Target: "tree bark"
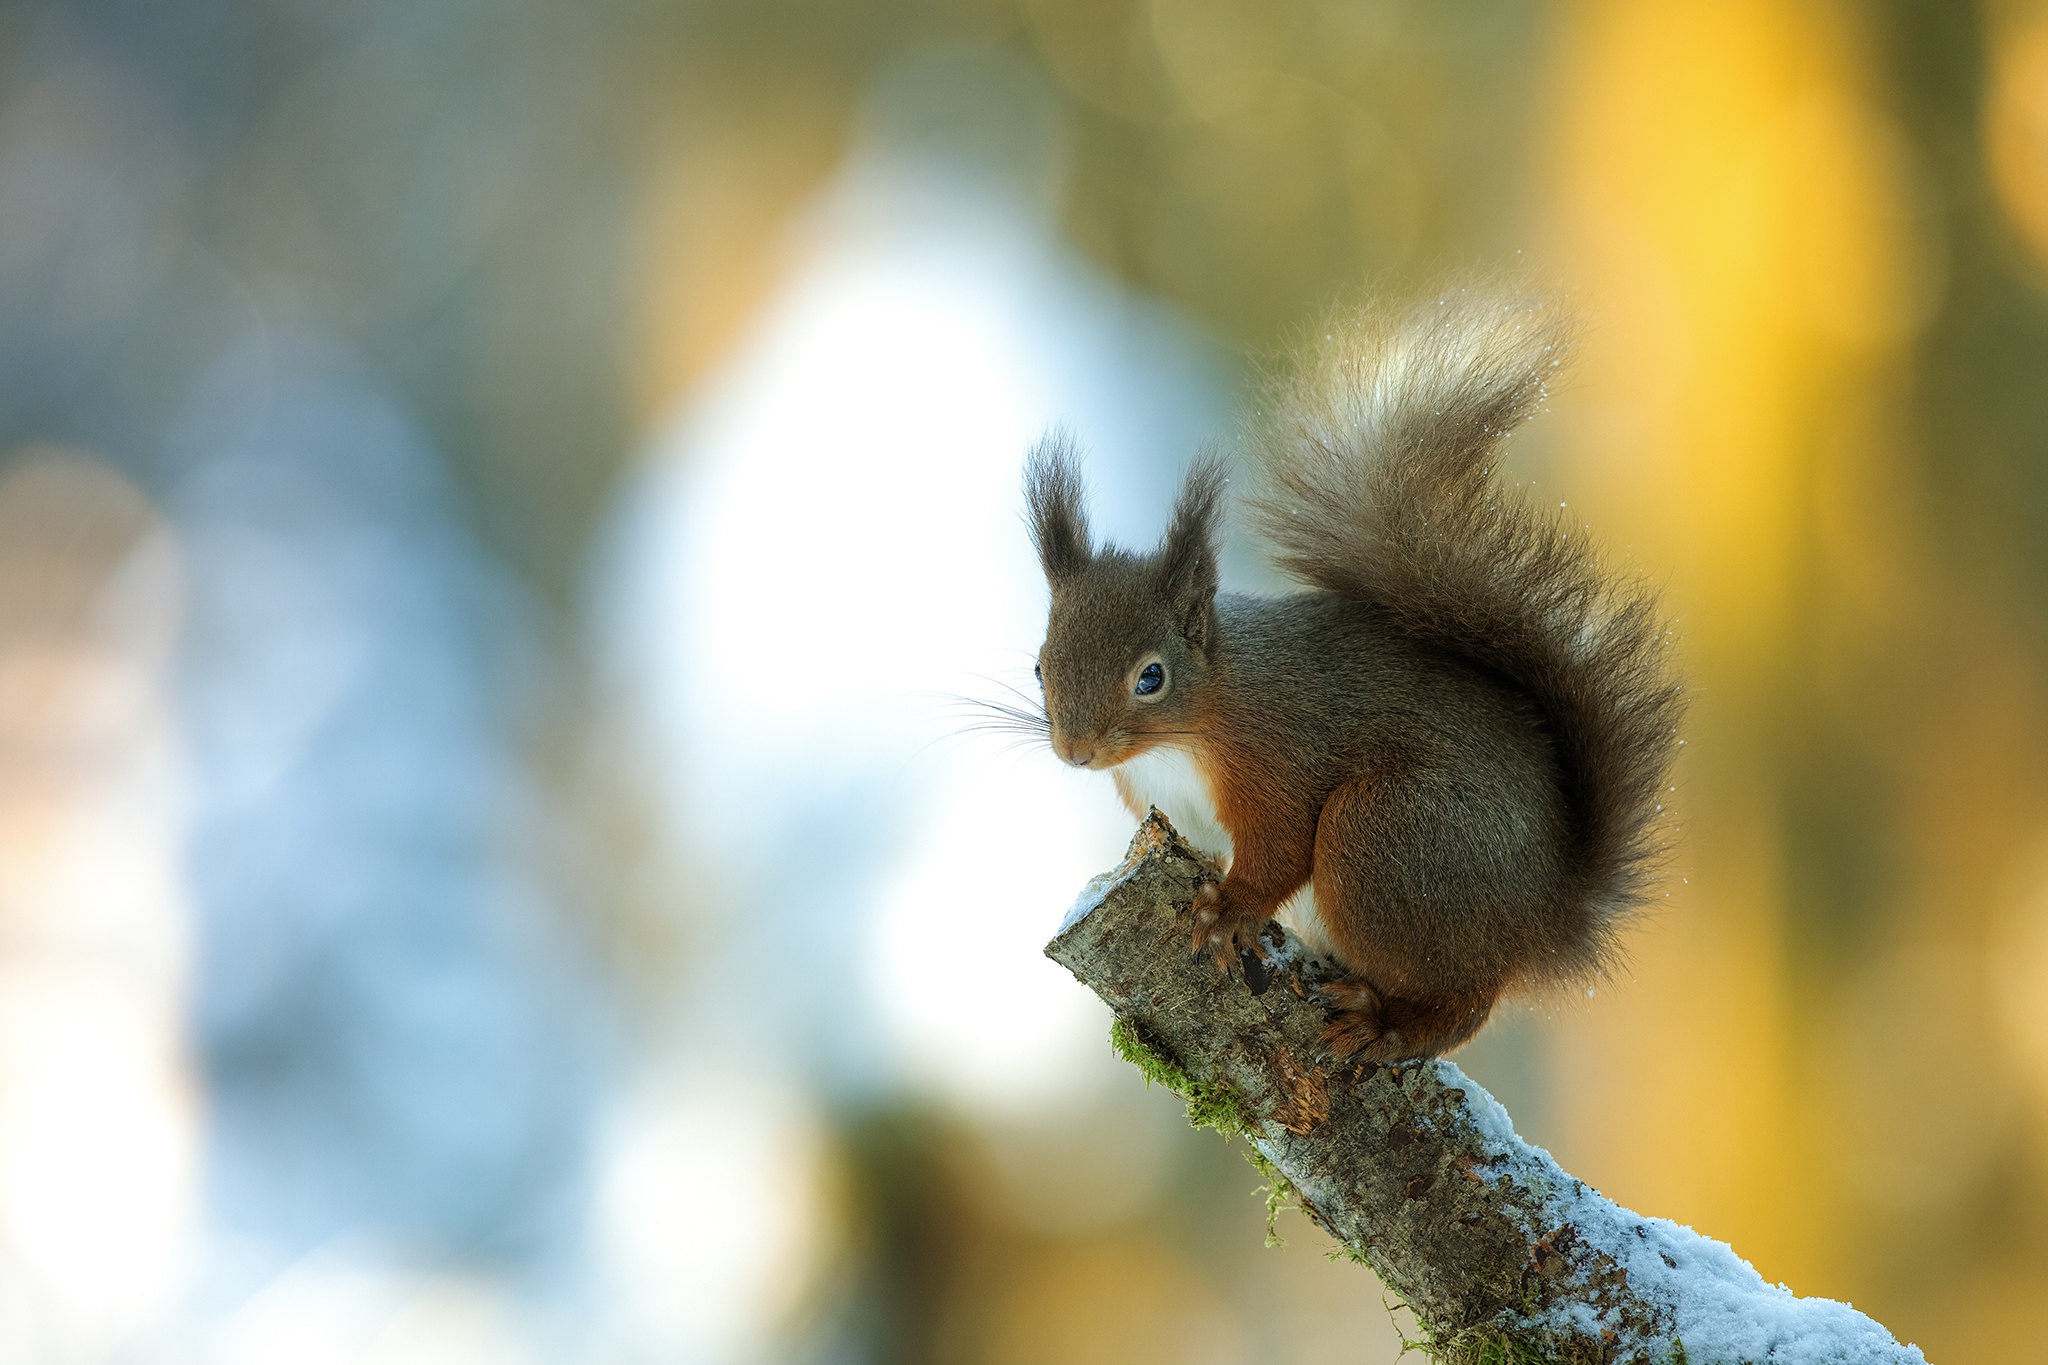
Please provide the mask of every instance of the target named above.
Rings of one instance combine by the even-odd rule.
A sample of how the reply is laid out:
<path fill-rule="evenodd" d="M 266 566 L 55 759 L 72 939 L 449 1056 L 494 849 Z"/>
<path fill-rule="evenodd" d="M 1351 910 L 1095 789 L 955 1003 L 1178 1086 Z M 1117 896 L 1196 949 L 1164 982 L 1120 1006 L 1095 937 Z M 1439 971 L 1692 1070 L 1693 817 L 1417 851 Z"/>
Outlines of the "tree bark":
<path fill-rule="evenodd" d="M 1383 1067 L 1336 1065 L 1316 1046 L 1324 1012 L 1310 996 L 1321 965 L 1276 923 L 1266 930 L 1272 968 L 1225 973 L 1207 956 L 1191 955 L 1188 911 L 1200 882 L 1216 876 L 1155 811 L 1141 826 L 1123 865 L 1091 882 L 1046 950 L 1116 1011 L 1122 1050 L 1189 1100 L 1191 1117 L 1241 1134 L 1288 1185 L 1304 1212 L 1414 1309 L 1433 1348 L 1445 1358 L 1712 1365 L 1768 1361 L 1775 1365 L 1926 1365 L 1922 1354 L 1848 1306 L 1770 1286 L 1727 1246 L 1675 1223 L 1631 1213 L 1568 1175 L 1544 1152 L 1521 1141 L 1500 1105 L 1446 1060 Z"/>

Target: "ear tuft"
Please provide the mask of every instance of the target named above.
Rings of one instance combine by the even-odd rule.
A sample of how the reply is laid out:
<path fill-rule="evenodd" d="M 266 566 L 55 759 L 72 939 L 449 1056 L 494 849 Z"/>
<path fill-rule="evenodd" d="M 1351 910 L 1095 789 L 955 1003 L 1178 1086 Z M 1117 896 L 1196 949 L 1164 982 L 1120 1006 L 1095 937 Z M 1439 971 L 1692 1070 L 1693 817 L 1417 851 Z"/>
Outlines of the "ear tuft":
<path fill-rule="evenodd" d="M 1072 436 L 1060 428 L 1042 438 L 1026 460 L 1025 493 L 1032 536 L 1043 568 L 1050 581 L 1079 572 L 1092 558 L 1084 494 Z"/>
<path fill-rule="evenodd" d="M 1218 580 L 1216 537 L 1227 473 L 1224 463 L 1214 452 L 1204 453 L 1185 473 L 1173 515 L 1159 553 L 1161 587 L 1182 623 L 1183 634 L 1199 649 L 1206 649 Z"/>

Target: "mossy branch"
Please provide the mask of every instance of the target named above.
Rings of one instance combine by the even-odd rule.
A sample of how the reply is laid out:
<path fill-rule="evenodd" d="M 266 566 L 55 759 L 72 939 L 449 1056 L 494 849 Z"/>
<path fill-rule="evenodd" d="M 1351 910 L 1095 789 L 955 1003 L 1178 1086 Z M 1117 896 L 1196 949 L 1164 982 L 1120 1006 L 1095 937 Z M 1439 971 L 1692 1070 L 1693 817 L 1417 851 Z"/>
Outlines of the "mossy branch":
<path fill-rule="evenodd" d="M 1196 1128 L 1210 1127 L 1226 1138 L 1245 1138 L 1245 1158 L 1266 1181 L 1259 1190 L 1266 1202 L 1266 1243 L 1270 1248 L 1284 1245 L 1277 1228 L 1279 1214 L 1289 1207 L 1302 1208 L 1298 1193 L 1283 1172 L 1254 1145 L 1249 1145 L 1255 1133 L 1255 1117 L 1226 1083 L 1201 1081 L 1188 1074 L 1144 1037 L 1141 1027 L 1120 1015 L 1112 1020 L 1111 1043 L 1118 1055 L 1139 1069 L 1149 1086 L 1155 1082 L 1179 1096 L 1186 1103 L 1189 1123 Z"/>
<path fill-rule="evenodd" d="M 1847 1306 L 1769 1286 L 1726 1246 L 1678 1225 L 1626 1211 L 1566 1174 L 1544 1153 L 1520 1141 L 1501 1107 L 1447 1061 L 1387 1067 L 1335 1065 L 1316 1046 L 1324 1016 L 1309 994 L 1320 967 L 1276 925 L 1266 930 L 1275 970 L 1255 982 L 1189 953 L 1185 917 L 1207 869 L 1156 811 L 1141 827 L 1122 866 L 1092 882 L 1046 951 L 1112 1006 L 1112 1045 L 1143 1074 L 1184 1098 L 1192 1122 L 1243 1140 L 1268 1185 L 1269 1221 L 1289 1202 L 1335 1239 L 1339 1254 L 1368 1264 L 1415 1315 L 1424 1351 L 1452 1365 L 1738 1365 L 1926 1365 L 1922 1354 Z"/>

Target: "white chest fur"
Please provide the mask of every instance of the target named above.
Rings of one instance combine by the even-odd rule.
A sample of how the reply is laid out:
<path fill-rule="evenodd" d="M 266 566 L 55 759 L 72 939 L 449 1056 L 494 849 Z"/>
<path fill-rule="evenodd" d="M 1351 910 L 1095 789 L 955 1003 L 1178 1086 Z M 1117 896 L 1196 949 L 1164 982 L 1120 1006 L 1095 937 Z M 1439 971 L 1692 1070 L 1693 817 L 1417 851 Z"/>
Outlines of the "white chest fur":
<path fill-rule="evenodd" d="M 1234 854 L 1233 840 L 1219 820 L 1212 790 L 1192 755 L 1182 749 L 1161 745 L 1120 765 L 1116 771 L 1137 808 L 1157 807 L 1189 843 L 1228 870 Z M 1316 912 L 1312 886 L 1304 886 L 1281 906 L 1278 917 L 1317 953 L 1329 954 L 1331 945 Z"/>
<path fill-rule="evenodd" d="M 1139 810 L 1156 806 L 1192 846 L 1228 867 L 1234 850 L 1231 837 L 1220 823 L 1212 791 L 1192 755 L 1182 748 L 1161 745 L 1125 762 L 1116 769 Z"/>

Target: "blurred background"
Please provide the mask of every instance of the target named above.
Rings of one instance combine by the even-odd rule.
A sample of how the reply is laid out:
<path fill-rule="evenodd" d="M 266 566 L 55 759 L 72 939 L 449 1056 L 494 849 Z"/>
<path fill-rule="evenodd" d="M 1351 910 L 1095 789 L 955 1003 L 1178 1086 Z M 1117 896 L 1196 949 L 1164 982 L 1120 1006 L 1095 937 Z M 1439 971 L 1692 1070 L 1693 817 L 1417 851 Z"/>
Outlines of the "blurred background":
<path fill-rule="evenodd" d="M 1248 375 L 1332 302 L 1478 265 L 1552 281 L 1588 319 L 1581 364 L 1510 464 L 1667 588 L 1695 698 L 1675 795 L 1683 849 L 1623 976 L 1569 1011 L 1508 1011 L 1460 1059 L 1566 1167 L 1628 1205 L 1695 1224 L 1801 1292 L 1851 1300 L 1939 1360 L 2047 1361 L 2048 1241 L 2048 9 L 2038 4 L 1112 0 L 183 0 L 0 2 L 0 1359 L 27 1362 L 1381 1362 L 1400 1350 L 1379 1286 L 1291 1213 L 1267 1250 L 1254 1171 L 1109 1055 L 1102 1008 L 1037 952 L 1085 877 L 1115 861 L 1131 826 L 1099 781 L 972 733 L 947 698 L 1028 684 L 1043 595 L 1016 513 L 1022 450 L 1055 421 L 1087 446 L 1101 525 L 1130 544 L 1158 534 L 1175 471 L 1205 439 L 1228 438 Z M 1226 580 L 1266 582 L 1241 544 Z"/>

